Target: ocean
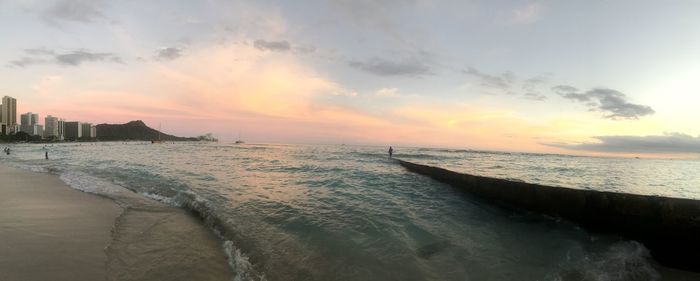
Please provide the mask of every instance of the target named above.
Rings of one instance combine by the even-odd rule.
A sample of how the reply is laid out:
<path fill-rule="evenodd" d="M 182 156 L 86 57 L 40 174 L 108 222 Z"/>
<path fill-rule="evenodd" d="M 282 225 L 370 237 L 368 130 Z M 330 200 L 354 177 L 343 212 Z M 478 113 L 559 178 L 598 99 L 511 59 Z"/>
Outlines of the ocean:
<path fill-rule="evenodd" d="M 137 205 L 148 198 L 186 209 L 202 217 L 202 222 L 221 238 L 221 251 L 225 251 L 234 274 L 230 280 L 698 280 L 700 275 L 666 268 L 655 263 L 642 244 L 615 236 L 592 233 L 561 219 L 495 207 L 445 184 L 409 172 L 387 157 L 387 147 L 336 145 L 234 144 L 192 142 L 153 144 L 141 142 L 101 142 L 53 144 L 12 144 L 12 155 L 0 155 L 3 162 L 25 169 L 56 174 L 71 187 L 115 199 L 123 206 Z M 394 148 L 396 158 L 472 174 L 555 186 L 700 199 L 700 161 L 593 157 L 421 148 Z M 51 160 L 43 159 L 46 150 Z M 139 196 L 124 196 L 126 192 Z"/>

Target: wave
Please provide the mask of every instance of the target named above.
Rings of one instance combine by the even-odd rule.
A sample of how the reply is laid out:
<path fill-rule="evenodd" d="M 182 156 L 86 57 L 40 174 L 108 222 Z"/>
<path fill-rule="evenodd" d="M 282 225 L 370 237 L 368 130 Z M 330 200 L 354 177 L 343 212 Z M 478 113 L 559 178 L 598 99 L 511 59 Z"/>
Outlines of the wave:
<path fill-rule="evenodd" d="M 633 241 L 616 242 L 610 246 L 602 253 L 584 255 L 581 259 L 574 259 L 565 264 L 561 270 L 551 276 L 550 280 L 559 281 L 570 280 L 611 281 L 644 280 L 661 280 L 661 275 L 653 268 L 649 251 L 640 243 Z"/>
<path fill-rule="evenodd" d="M 167 205 L 184 209 L 194 214 L 222 240 L 222 247 L 228 260 L 228 264 L 235 274 L 233 280 L 241 281 L 266 280 L 264 274 L 258 272 L 243 251 L 235 246 L 232 237 L 236 235 L 233 232 L 233 226 L 226 224 L 226 222 L 205 199 L 199 197 L 188 188 L 183 190 L 176 191 L 151 187 L 147 188 L 140 188 L 123 181 L 115 179 L 109 180 L 80 171 L 66 170 L 49 167 L 12 163 L 15 167 L 37 172 L 57 174 L 62 181 L 72 188 L 87 193 L 109 198 L 126 210 L 130 208 L 149 209 L 147 200 L 157 201 Z M 116 220 L 114 228 L 116 229 L 119 222 Z"/>
<path fill-rule="evenodd" d="M 417 153 L 413 154 L 409 153 L 397 153 L 393 155 L 395 156 L 393 157 L 400 158 L 408 158 L 417 159 L 438 160 L 443 160 L 455 158 L 453 157 L 442 156 L 436 155 Z"/>

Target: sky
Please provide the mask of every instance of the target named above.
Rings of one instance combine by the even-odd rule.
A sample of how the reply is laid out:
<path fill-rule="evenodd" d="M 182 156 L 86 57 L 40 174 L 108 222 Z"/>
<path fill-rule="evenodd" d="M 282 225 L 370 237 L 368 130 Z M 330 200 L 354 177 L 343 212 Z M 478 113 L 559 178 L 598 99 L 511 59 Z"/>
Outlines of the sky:
<path fill-rule="evenodd" d="M 592 155 L 697 156 L 700 152 L 700 78 L 700 1 L 477 1 L 383 0 L 274 1 L 206 0 L 196 1 L 0 0 L 0 94 L 17 98 L 18 113 L 30 112 L 97 124 L 141 120 L 168 133 L 190 137 L 210 132 L 227 142 L 240 137 L 250 142 L 355 144 L 436 147 Z"/>

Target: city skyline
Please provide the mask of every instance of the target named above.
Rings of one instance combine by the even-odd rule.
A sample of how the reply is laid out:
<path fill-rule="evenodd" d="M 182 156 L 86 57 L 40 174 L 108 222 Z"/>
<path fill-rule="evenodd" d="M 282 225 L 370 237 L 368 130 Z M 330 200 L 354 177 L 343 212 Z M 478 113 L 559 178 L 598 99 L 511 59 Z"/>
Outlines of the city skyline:
<path fill-rule="evenodd" d="M 39 113 L 30 112 L 20 113 L 20 123 L 16 123 L 17 118 L 16 114 L 17 100 L 9 96 L 4 96 L 0 105 L 0 124 L 2 128 L 0 135 L 12 135 L 22 131 L 30 136 L 38 136 L 44 139 L 51 139 L 59 141 L 68 140 L 75 140 L 83 138 L 89 138 L 94 139 L 97 137 L 96 132 L 96 126 L 89 122 L 77 121 L 66 121 L 65 119 L 56 117 L 49 114 L 44 119 L 44 124 L 40 123 L 41 119 Z M 66 132 L 66 123 L 70 128 Z"/>
<path fill-rule="evenodd" d="M 91 120 L 95 123 L 124 123 L 134 120 L 163 125 L 165 132 L 192 137 L 209 131 L 225 140 L 235 140 L 239 134 L 251 141 L 287 143 L 337 143 L 442 147 L 594 155 L 696 156 L 700 151 L 700 130 L 694 121 L 700 118 L 695 109 L 700 88 L 695 79 L 700 73 L 697 55 L 700 3 L 663 3 L 623 1 L 611 3 L 536 1 L 410 1 L 406 2 L 340 1 L 317 2 L 249 1 L 193 3 L 183 1 L 111 3 L 85 0 L 0 1 L 0 31 L 14 40 L 0 45 L 0 73 L 10 81 L 0 86 L 0 95 L 14 96 L 23 101 L 17 108 L 20 112 L 47 112 L 73 120 Z M 162 17 L 147 17 L 157 10 Z"/>

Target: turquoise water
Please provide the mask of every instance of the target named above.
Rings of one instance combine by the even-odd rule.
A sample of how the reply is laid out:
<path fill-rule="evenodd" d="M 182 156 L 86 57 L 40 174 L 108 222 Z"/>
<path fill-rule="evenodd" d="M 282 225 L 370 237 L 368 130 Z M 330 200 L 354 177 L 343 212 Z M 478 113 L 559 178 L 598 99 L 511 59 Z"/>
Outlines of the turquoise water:
<path fill-rule="evenodd" d="M 128 189 L 144 196 L 196 211 L 222 237 L 222 248 L 227 251 L 237 280 L 628 280 L 694 279 L 699 276 L 664 268 L 654 263 L 643 245 L 613 236 L 593 234 L 564 221 L 534 214 L 513 212 L 491 206 L 434 180 L 408 172 L 385 156 L 385 147 L 317 145 L 280 145 L 179 143 L 154 145 L 145 143 L 84 143 L 43 146 L 35 144 L 12 145 L 12 155 L 0 158 L 20 167 L 59 174 L 64 181 L 75 188 L 108 196 L 116 189 Z M 474 174 L 559 186 L 693 198 L 700 198 L 700 161 L 599 158 L 415 148 L 397 148 L 395 157 Z M 49 151 L 50 160 L 44 160 L 44 148 Z"/>

